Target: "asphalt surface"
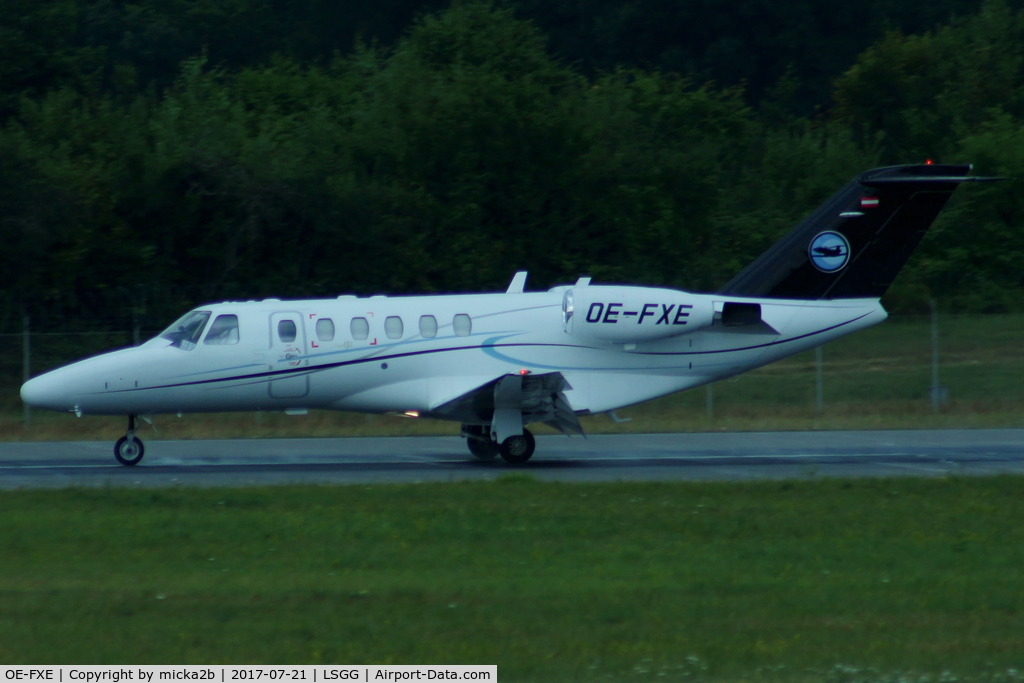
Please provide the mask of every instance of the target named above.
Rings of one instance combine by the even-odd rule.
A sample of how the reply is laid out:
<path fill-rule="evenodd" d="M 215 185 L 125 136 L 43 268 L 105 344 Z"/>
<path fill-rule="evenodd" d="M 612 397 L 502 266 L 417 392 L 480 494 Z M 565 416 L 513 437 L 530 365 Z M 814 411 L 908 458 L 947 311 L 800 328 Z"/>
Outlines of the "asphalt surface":
<path fill-rule="evenodd" d="M 630 435 L 597 435 L 588 439 L 538 436 L 536 455 L 526 466 L 511 466 L 500 460 L 482 463 L 471 458 L 462 439 L 452 437 L 336 438 L 174 441 L 147 441 L 144 461 L 133 467 L 122 467 L 113 459 L 112 442 L 0 443 L 0 489 L 81 486 L 228 486 L 303 483 L 384 483 L 486 479 L 523 471 L 544 480 L 573 481 L 741 480 L 825 477 L 866 477 L 1024 474 L 1024 430 L 948 430 L 936 431 L 785 432 Z"/>

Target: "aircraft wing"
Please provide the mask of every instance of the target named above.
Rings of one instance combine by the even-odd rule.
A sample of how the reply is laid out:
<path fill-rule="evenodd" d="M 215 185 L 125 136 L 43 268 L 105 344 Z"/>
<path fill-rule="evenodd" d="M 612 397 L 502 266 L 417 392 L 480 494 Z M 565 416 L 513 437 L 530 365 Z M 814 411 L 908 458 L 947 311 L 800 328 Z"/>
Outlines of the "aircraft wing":
<path fill-rule="evenodd" d="M 513 386 L 512 392 L 522 414 L 524 424 L 541 422 L 548 425 L 567 435 L 574 433 L 585 436 L 581 425 L 564 392 L 573 388 L 559 371 L 550 373 L 521 375 L 506 374 L 485 383 L 459 396 L 431 408 L 431 414 L 440 417 L 459 420 L 467 424 L 489 424 L 494 416 L 496 391 L 500 393 L 505 401 L 510 394 L 509 385 Z"/>

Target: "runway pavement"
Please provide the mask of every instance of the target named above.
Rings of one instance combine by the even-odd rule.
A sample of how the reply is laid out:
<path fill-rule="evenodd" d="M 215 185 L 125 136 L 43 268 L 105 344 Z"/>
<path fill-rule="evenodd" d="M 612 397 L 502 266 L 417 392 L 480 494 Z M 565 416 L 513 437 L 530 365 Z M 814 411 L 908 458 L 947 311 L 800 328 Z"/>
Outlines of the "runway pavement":
<path fill-rule="evenodd" d="M 384 483 L 486 479 L 523 471 L 545 480 L 571 481 L 660 480 L 742 480 L 849 476 L 863 477 L 1024 474 L 1024 430 L 950 430 L 940 431 L 801 432 L 598 435 L 588 439 L 538 436 L 536 456 L 524 466 L 511 466 L 500 460 L 479 463 L 468 454 L 464 440 L 454 437 L 348 438 L 167 441 L 146 441 L 146 457 L 135 467 L 121 467 L 113 458 L 111 442 L 0 443 L 0 488 L 90 486 L 208 486 L 275 485 L 294 483 Z"/>

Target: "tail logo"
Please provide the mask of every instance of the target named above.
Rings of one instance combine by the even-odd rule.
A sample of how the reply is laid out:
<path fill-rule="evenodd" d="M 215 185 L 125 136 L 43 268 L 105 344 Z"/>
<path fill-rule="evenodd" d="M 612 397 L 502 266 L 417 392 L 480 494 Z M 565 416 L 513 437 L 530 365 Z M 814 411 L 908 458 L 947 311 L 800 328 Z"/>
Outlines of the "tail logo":
<path fill-rule="evenodd" d="M 850 248 L 847 240 L 841 233 L 828 231 L 817 234 L 810 243 L 808 249 L 808 255 L 813 265 L 820 271 L 827 273 L 833 273 L 842 269 L 849 262 Z"/>

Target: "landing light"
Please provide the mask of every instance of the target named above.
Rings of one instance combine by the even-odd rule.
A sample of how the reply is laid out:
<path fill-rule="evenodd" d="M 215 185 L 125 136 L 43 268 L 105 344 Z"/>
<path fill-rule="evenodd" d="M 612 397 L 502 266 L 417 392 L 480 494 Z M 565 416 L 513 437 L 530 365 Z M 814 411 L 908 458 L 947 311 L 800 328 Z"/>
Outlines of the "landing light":
<path fill-rule="evenodd" d="M 404 415 L 408 416 L 409 417 L 415 418 L 419 417 L 419 412 L 415 410 L 411 410 L 409 411 L 405 411 Z"/>

